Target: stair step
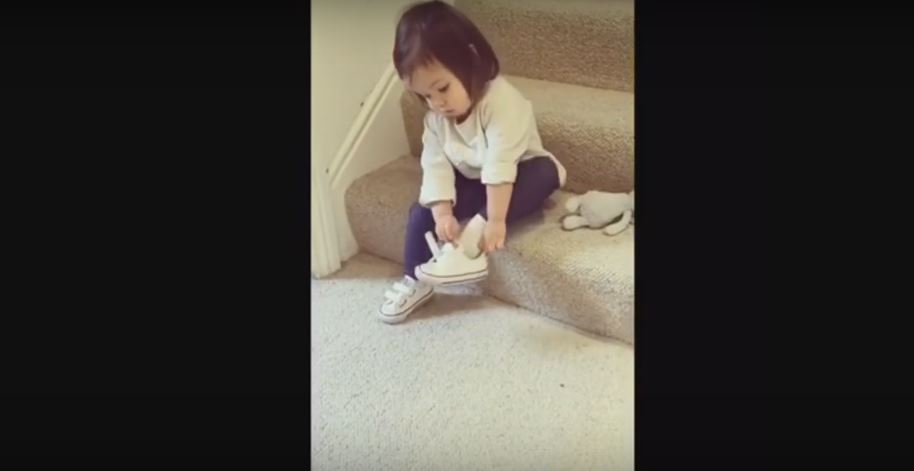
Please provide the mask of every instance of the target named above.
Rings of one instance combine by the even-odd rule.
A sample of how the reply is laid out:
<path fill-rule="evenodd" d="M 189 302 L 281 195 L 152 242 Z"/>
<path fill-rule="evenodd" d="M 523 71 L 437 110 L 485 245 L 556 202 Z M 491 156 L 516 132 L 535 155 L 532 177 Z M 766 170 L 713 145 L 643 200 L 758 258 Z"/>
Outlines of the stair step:
<path fill-rule="evenodd" d="M 569 232 L 560 229 L 559 218 L 564 212 L 564 203 L 571 194 L 559 191 L 553 195 L 554 207 L 511 228 L 505 249 L 489 257 L 490 276 L 481 286 L 488 295 L 591 332 L 633 343 L 634 309 L 634 227 L 616 236 L 610 237 L 599 231 L 585 229 Z M 421 169 L 417 157 L 405 156 L 355 181 L 347 191 L 346 206 L 351 227 L 362 251 L 403 264 L 403 246 L 409 207 L 417 200 L 421 181 Z"/>
<path fill-rule="evenodd" d="M 568 175 L 565 190 L 578 193 L 594 190 L 617 192 L 629 192 L 634 186 L 634 93 L 614 91 L 512 76 L 505 76 L 507 80 L 531 101 L 544 147 L 555 155 L 567 169 Z M 401 105 L 411 151 L 414 155 L 421 155 L 422 143 L 423 119 L 426 109 L 416 96 L 405 91 L 401 96 Z"/>
<path fill-rule="evenodd" d="M 599 88 L 634 91 L 634 0 L 457 0 L 456 7 L 466 14 L 480 29 L 492 45 L 502 65 L 503 71 L 508 74 Z"/>

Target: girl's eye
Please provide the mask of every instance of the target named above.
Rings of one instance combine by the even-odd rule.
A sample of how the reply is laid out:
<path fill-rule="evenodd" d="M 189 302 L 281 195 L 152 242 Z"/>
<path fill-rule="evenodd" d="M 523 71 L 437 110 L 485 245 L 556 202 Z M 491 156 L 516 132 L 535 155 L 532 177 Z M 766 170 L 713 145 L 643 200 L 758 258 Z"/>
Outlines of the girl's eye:
<path fill-rule="evenodd" d="M 439 90 L 440 93 L 444 93 L 448 90 L 449 86 L 449 84 L 440 89 Z"/>

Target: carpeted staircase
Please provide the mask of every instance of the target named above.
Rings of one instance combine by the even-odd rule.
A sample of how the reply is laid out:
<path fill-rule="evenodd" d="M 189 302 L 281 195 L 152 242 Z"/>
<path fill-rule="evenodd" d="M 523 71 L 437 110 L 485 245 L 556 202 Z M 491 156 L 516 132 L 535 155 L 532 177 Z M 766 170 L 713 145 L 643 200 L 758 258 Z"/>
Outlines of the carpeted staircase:
<path fill-rule="evenodd" d="M 553 204 L 540 215 L 508 230 L 507 249 L 490 257 L 490 276 L 481 286 L 487 295 L 595 333 L 634 343 L 634 227 L 614 237 L 583 229 L 567 233 L 558 226 L 565 200 L 574 193 L 596 190 L 619 192 L 632 191 L 634 180 L 634 65 L 633 0 L 457 0 L 456 5 L 480 27 L 500 58 L 503 75 L 533 103 L 544 146 L 558 157 L 568 170 L 567 186 L 553 196 Z M 423 107 L 405 90 L 400 101 L 412 153 L 358 180 L 347 190 L 346 203 L 350 223 L 361 250 L 402 264 L 403 241 L 409 206 L 417 199 L 421 180 L 420 164 Z"/>

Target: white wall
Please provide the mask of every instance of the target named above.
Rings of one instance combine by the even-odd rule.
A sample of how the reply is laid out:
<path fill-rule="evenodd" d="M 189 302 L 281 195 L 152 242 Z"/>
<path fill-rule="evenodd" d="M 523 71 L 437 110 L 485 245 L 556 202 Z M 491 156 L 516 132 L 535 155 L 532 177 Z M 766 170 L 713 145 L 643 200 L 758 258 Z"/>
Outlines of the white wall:
<path fill-rule="evenodd" d="M 346 187 L 356 178 L 409 151 L 397 103 L 402 87 L 391 79 L 390 72 L 396 23 L 401 12 L 417 0 L 313 0 L 311 5 L 311 78 L 312 258 L 312 275 L 325 276 L 338 268 L 340 263 L 357 251 L 346 217 L 343 197 Z M 334 181 L 330 182 L 331 166 L 336 173 Z M 373 91 L 374 102 L 365 102 Z M 317 199 L 314 195 L 315 191 L 324 191 Z M 345 144 L 353 148 L 341 148 Z"/>
<path fill-rule="evenodd" d="M 325 169 L 338 150 L 358 113 L 362 103 L 374 87 L 391 61 L 397 15 L 416 0 L 313 0 L 311 4 L 311 93 L 312 107 L 311 111 L 312 159 L 318 159 L 319 166 Z"/>
<path fill-rule="evenodd" d="M 312 0 L 311 5 L 311 112 L 312 158 L 317 159 L 324 168 L 340 147 L 352 123 L 360 109 L 360 105 L 377 83 L 387 66 L 391 64 L 396 24 L 399 13 L 418 0 Z"/>

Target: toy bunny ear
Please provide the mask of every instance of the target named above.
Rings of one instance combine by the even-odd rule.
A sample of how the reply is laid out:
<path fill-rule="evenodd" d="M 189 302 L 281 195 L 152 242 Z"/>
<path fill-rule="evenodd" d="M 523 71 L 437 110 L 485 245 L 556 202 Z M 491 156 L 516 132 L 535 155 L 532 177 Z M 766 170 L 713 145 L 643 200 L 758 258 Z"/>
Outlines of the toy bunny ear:
<path fill-rule="evenodd" d="M 570 198 L 566 202 L 565 207 L 568 212 L 573 213 L 577 213 L 581 205 L 581 199 L 578 195 Z"/>

